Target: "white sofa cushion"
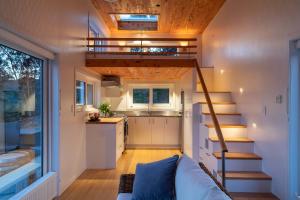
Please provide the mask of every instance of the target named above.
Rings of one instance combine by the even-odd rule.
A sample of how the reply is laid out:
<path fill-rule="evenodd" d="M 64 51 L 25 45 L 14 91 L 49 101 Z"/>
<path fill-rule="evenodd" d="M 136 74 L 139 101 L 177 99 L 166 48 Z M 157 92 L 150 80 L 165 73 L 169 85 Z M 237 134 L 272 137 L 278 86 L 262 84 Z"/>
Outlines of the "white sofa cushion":
<path fill-rule="evenodd" d="M 179 200 L 230 200 L 230 198 L 222 191 L 219 188 L 211 178 L 201 169 L 197 163 L 187 156 L 183 155 L 179 161 L 176 173 L 175 181 L 176 195 L 176 199 Z"/>
<path fill-rule="evenodd" d="M 118 196 L 117 200 L 131 200 L 132 198 L 132 194 L 130 193 L 120 193 Z"/>

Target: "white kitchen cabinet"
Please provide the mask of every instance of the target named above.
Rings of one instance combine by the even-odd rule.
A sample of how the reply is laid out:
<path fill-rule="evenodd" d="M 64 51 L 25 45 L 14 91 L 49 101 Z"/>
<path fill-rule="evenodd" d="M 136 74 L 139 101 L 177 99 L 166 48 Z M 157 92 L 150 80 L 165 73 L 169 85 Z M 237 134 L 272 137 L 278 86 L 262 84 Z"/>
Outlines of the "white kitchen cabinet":
<path fill-rule="evenodd" d="M 128 145 L 150 144 L 151 144 L 151 128 L 150 119 L 147 117 L 128 117 Z"/>
<path fill-rule="evenodd" d="M 165 133 L 165 125 L 166 127 L 165 118 L 163 117 L 152 117 L 150 118 L 151 122 L 151 144 L 159 145 L 163 145 L 165 142 L 164 143 L 165 137 L 164 138 Z"/>
<path fill-rule="evenodd" d="M 180 117 L 129 117 L 128 120 L 128 146 L 131 147 L 144 147 L 142 146 L 149 147 L 151 146 L 156 147 L 160 147 L 180 146 Z"/>
<path fill-rule="evenodd" d="M 151 144 L 151 127 L 150 118 L 148 117 L 136 117 L 136 121 L 135 126 L 136 128 L 134 138 L 134 143 L 137 144 Z"/>
<path fill-rule="evenodd" d="M 178 117 L 165 117 L 165 122 L 164 139 L 164 144 L 169 145 L 179 145 L 180 143 L 180 121 Z"/>
<path fill-rule="evenodd" d="M 86 153 L 87 169 L 111 169 L 116 168 L 117 161 L 121 156 L 124 149 L 124 122 L 123 118 L 106 118 L 101 122 L 86 122 Z"/>
<path fill-rule="evenodd" d="M 135 140 L 136 130 L 136 117 L 128 117 L 128 131 L 129 135 L 128 133 L 127 144 L 129 145 L 134 144 Z"/>

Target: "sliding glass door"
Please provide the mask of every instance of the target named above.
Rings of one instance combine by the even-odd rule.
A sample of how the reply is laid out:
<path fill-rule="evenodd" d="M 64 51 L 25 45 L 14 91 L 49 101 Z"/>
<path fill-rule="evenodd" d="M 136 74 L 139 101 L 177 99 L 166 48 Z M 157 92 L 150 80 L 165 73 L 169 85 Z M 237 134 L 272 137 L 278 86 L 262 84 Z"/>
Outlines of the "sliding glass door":
<path fill-rule="evenodd" d="M 31 55 L 0 44 L 0 200 L 9 198 L 29 185 L 42 176 L 43 172 L 43 98 L 44 94 L 43 87 L 44 77 L 43 73 L 44 67 L 44 61 Z"/>

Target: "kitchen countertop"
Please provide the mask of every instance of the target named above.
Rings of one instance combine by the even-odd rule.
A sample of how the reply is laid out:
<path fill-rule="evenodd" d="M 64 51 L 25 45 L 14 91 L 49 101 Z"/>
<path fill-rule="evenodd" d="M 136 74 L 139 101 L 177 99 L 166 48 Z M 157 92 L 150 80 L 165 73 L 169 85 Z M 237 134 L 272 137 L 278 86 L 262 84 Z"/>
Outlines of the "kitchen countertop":
<path fill-rule="evenodd" d="M 139 111 L 126 111 L 124 112 L 117 112 L 117 113 L 126 115 L 128 117 L 181 117 L 183 116 L 179 113 L 181 112 L 171 111 Z"/>
<path fill-rule="evenodd" d="M 180 115 L 128 115 L 128 117 L 183 117 Z"/>
<path fill-rule="evenodd" d="M 85 122 L 88 124 L 115 124 L 122 121 L 123 120 L 125 119 L 122 117 L 110 117 L 108 118 L 100 118 L 100 120 L 98 121 L 91 121 Z"/>

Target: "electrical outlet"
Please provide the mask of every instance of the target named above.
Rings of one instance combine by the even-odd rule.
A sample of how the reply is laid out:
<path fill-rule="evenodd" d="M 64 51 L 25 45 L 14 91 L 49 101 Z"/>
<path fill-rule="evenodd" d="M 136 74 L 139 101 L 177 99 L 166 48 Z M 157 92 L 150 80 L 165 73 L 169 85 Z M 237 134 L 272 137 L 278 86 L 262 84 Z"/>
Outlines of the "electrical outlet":
<path fill-rule="evenodd" d="M 282 104 L 283 100 L 283 96 L 281 95 L 277 95 L 276 98 L 276 104 Z"/>
<path fill-rule="evenodd" d="M 208 149 L 209 149 L 209 141 L 206 137 L 205 139 L 205 148 Z"/>
<path fill-rule="evenodd" d="M 267 106 L 265 105 L 263 109 L 264 115 L 267 116 Z"/>

